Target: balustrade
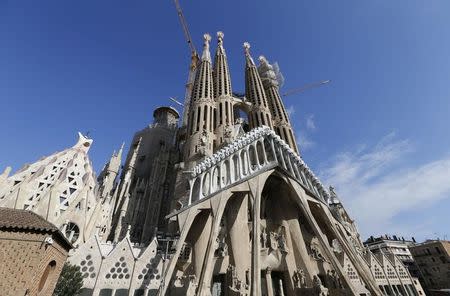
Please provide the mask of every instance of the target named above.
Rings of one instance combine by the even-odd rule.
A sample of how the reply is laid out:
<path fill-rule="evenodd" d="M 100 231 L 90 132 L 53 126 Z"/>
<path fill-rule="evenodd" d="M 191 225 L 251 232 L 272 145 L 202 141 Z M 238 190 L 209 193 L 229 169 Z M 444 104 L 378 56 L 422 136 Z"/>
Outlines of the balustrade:
<path fill-rule="evenodd" d="M 312 193 L 316 198 L 324 202 L 328 202 L 329 194 L 322 184 L 300 157 L 272 130 L 269 127 L 263 126 L 254 129 L 218 151 L 211 156 L 207 157 L 194 168 L 189 182 L 190 186 L 190 195 L 184 207 L 188 206 L 198 201 L 209 197 L 226 188 L 240 182 L 247 180 L 265 170 L 271 169 L 278 166 L 285 170 L 291 177 L 295 179 Z"/>

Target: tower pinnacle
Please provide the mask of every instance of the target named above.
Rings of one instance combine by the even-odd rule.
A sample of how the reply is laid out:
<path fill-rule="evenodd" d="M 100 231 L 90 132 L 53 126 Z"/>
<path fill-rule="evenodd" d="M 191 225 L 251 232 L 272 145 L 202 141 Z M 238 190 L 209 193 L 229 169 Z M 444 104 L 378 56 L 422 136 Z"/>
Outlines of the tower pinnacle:
<path fill-rule="evenodd" d="M 224 34 L 220 30 L 217 34 L 218 41 L 218 45 L 215 57 L 214 66 L 214 74 L 213 72 L 214 80 L 214 96 L 216 99 L 222 95 L 230 95 L 230 97 L 232 93 L 231 86 L 231 82 L 229 70 L 226 56 L 225 51 L 223 45 L 223 40 Z"/>
<path fill-rule="evenodd" d="M 204 37 L 204 43 L 202 56 L 201 60 L 211 62 L 211 57 L 209 49 L 209 43 L 211 39 L 211 36 L 207 33 L 205 33 L 203 37 Z"/>
<path fill-rule="evenodd" d="M 250 43 L 246 42 L 243 43 L 243 44 L 245 56 L 246 56 L 246 62 L 252 64 L 250 65 L 255 65 L 253 58 L 251 56 L 250 51 L 250 47 L 251 47 Z"/>
<path fill-rule="evenodd" d="M 243 46 L 246 58 L 245 75 L 245 93 L 247 98 L 253 105 L 252 109 L 249 115 L 250 126 L 253 128 L 264 125 L 273 128 L 271 115 L 268 106 L 267 99 L 260 76 L 257 69 L 253 59 L 250 54 L 250 45 L 248 42 L 244 42 Z"/>
<path fill-rule="evenodd" d="M 215 130 L 218 145 L 231 142 L 233 136 L 231 130 L 234 123 L 233 101 L 230 74 L 227 59 L 223 45 L 223 39 L 224 35 L 222 31 L 217 32 L 218 44 L 215 56 L 213 76 L 214 78 L 214 96 L 216 103 Z"/>
<path fill-rule="evenodd" d="M 191 98 L 190 113 L 188 123 L 188 135 L 190 136 L 185 146 L 185 154 L 186 158 L 193 158 L 211 154 L 213 147 L 212 142 L 214 134 L 213 133 L 213 109 L 214 105 L 213 94 L 214 92 L 211 59 L 209 48 L 210 35 L 206 33 L 204 36 L 204 46 L 200 64 L 197 71 L 192 93 Z"/>
<path fill-rule="evenodd" d="M 271 115 L 272 115 L 273 125 L 274 130 L 295 152 L 299 153 L 292 127 L 290 123 L 289 117 L 279 92 L 279 83 L 274 68 L 262 54 L 259 58 L 260 65 L 258 66 L 258 71 L 261 78 Z"/>
<path fill-rule="evenodd" d="M 224 33 L 222 31 L 218 31 L 217 33 L 218 43 L 221 47 L 223 45 L 223 41 Z"/>

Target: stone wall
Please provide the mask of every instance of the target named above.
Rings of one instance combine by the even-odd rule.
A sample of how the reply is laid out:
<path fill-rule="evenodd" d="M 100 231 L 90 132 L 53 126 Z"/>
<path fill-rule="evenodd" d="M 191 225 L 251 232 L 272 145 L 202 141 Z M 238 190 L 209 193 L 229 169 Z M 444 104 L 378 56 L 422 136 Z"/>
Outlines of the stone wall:
<path fill-rule="evenodd" d="M 37 295 L 42 296 L 46 295 L 51 296 L 67 256 L 67 250 L 62 247 L 58 242 L 58 240 L 53 238 L 53 244 L 47 244 L 43 241 L 52 235 L 42 233 L 26 232 L 0 230 L 0 290 L 2 295 Z"/>

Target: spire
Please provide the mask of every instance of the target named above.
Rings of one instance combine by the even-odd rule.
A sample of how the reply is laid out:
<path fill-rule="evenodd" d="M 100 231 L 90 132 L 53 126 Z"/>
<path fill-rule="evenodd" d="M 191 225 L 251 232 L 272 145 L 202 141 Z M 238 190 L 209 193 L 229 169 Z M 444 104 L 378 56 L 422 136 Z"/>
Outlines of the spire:
<path fill-rule="evenodd" d="M 209 47 L 209 43 L 211 39 L 211 36 L 207 33 L 205 33 L 204 36 L 204 40 L 203 51 L 201 61 L 206 61 L 210 63 L 211 63 L 211 57 Z"/>
<path fill-rule="evenodd" d="M 222 95 L 230 95 L 232 94 L 230 74 L 225 51 L 223 45 L 223 39 L 224 35 L 222 31 L 217 32 L 218 44 L 215 56 L 214 67 L 214 97 L 217 98 Z"/>
<path fill-rule="evenodd" d="M 115 182 L 120 170 L 122 154 L 123 152 L 124 142 L 121 147 L 118 152 L 119 153 L 114 152 L 111 157 L 108 163 L 107 162 L 99 175 L 97 179 L 100 185 L 100 196 L 104 198 L 108 198 L 112 194 L 113 194 Z"/>
<path fill-rule="evenodd" d="M 192 93 L 191 100 L 191 105 L 195 101 L 199 99 L 207 98 L 212 99 L 213 97 L 213 82 L 211 62 L 211 58 L 209 48 L 209 42 L 211 38 L 209 34 L 204 34 L 204 46 L 200 64 L 199 68 L 197 71 Z"/>
<path fill-rule="evenodd" d="M 244 48 L 246 59 L 245 80 L 245 91 L 247 99 L 252 103 L 257 106 L 262 106 L 268 108 L 267 100 L 266 95 L 263 88 L 262 82 L 253 59 L 250 54 L 250 45 L 247 41 L 244 44 Z"/>
<path fill-rule="evenodd" d="M 262 82 L 255 64 L 253 59 L 250 53 L 250 45 L 247 41 L 243 45 L 246 59 L 245 76 L 245 93 L 246 97 L 253 105 L 253 114 L 250 114 L 250 125 L 252 128 L 264 125 L 272 127 L 272 121 L 269 109 L 268 108 L 267 98 L 264 90 Z"/>
<path fill-rule="evenodd" d="M 137 157 L 140 147 L 142 139 L 142 137 L 140 137 L 138 141 L 134 146 L 133 151 L 133 153 L 131 157 L 127 167 L 127 171 L 128 171 L 135 168 L 135 164 L 136 164 Z"/>
<path fill-rule="evenodd" d="M 218 43 L 218 47 L 217 51 L 219 51 L 223 54 L 225 54 L 223 46 L 223 41 L 224 33 L 222 31 L 218 31 L 217 33 Z"/>
<path fill-rule="evenodd" d="M 267 97 L 268 104 L 273 121 L 274 129 L 277 134 L 295 151 L 299 153 L 294 134 L 287 112 L 279 92 L 279 84 L 274 66 L 271 65 L 263 55 L 259 57 L 260 64 L 258 68 L 258 72 L 262 81 L 265 93 Z"/>
<path fill-rule="evenodd" d="M 255 66 L 254 60 L 253 59 L 250 54 L 250 43 L 246 42 L 244 42 L 243 45 L 246 58 L 246 64 L 247 66 L 251 65 Z"/>
<path fill-rule="evenodd" d="M 117 156 L 120 160 L 122 156 L 125 143 L 126 142 L 123 142 L 120 148 L 118 154 L 117 152 Z"/>

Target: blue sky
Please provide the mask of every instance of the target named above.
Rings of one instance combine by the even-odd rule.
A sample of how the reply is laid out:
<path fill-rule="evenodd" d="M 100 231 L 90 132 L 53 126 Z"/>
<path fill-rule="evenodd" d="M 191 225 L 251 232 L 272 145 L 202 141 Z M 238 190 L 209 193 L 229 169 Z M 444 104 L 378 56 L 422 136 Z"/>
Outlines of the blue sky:
<path fill-rule="evenodd" d="M 231 69 L 233 90 L 242 91 L 244 87 L 244 62 L 242 42 L 251 42 L 253 57 L 263 54 L 270 60 L 278 62 L 286 80 L 283 91 L 324 79 L 332 79 L 332 84 L 288 97 L 284 101 L 290 112 L 304 158 L 327 185 L 332 183 L 357 222 L 364 237 L 387 233 L 414 236 L 420 239 L 448 235 L 450 200 L 450 138 L 448 129 L 450 108 L 450 17 L 450 2 L 446 0 L 310 1 L 181 1 L 194 41 L 200 51 L 203 33 L 225 32 L 225 45 Z M 76 131 L 89 131 L 94 140 L 90 155 L 96 169 L 100 169 L 112 152 L 124 141 L 128 144 L 134 132 L 152 121 L 152 111 L 156 106 L 169 104 L 168 96 L 183 97 L 190 55 L 172 1 L 0 1 L 0 132 L 3 136 L 0 152 L 0 170 L 10 164 L 15 171 L 24 164 L 72 145 L 76 140 Z"/>

